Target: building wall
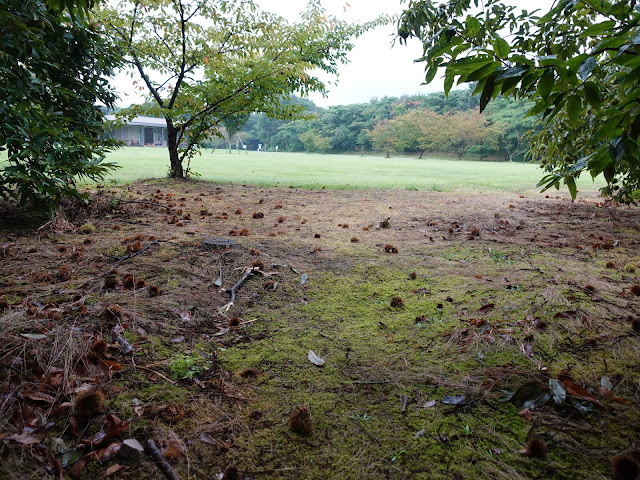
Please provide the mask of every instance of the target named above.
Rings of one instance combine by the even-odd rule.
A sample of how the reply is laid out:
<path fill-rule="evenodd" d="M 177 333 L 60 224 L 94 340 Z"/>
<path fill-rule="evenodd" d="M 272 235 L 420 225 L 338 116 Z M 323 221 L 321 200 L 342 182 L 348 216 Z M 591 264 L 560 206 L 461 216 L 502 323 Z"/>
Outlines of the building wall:
<path fill-rule="evenodd" d="M 127 125 L 114 130 L 112 135 L 117 139 L 129 146 L 144 146 L 167 147 L 167 129 L 162 127 L 152 127 L 131 125 Z"/>

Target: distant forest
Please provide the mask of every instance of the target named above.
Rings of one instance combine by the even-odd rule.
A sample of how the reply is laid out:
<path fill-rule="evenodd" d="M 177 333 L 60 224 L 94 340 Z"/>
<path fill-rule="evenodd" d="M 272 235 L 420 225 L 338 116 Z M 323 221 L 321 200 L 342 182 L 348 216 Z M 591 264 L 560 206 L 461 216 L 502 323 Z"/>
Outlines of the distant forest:
<path fill-rule="evenodd" d="M 255 151 L 259 146 L 265 151 L 298 152 L 337 154 L 379 152 L 387 156 L 394 154 L 516 161 L 526 161 L 529 144 L 527 133 L 536 128 L 536 116 L 526 116 L 531 106 L 528 101 L 499 97 L 493 100 L 482 114 L 479 113 L 479 97 L 471 95 L 472 89 L 451 91 L 447 98 L 442 92 L 423 95 L 375 98 L 367 103 L 334 106 L 322 108 L 306 98 L 292 97 L 290 103 L 304 107 L 311 118 L 291 121 L 269 118 L 264 113 L 243 114 L 229 117 L 222 122 L 221 137 L 212 136 L 208 148 L 241 149 L 246 145 L 247 149 Z"/>
<path fill-rule="evenodd" d="M 294 98 L 291 102 L 305 106 L 307 110 L 314 113 L 314 119 L 289 121 L 272 119 L 263 114 L 251 114 L 241 129 L 229 139 L 232 147 L 244 143 L 251 150 L 256 150 L 261 143 L 263 150 L 292 152 L 333 153 L 381 152 L 385 154 L 429 155 L 484 158 L 509 161 L 524 161 L 528 147 L 526 133 L 534 127 L 534 117 L 526 117 L 529 106 L 526 101 L 499 98 L 492 102 L 482 115 L 478 113 L 478 96 L 471 96 L 471 90 L 455 90 L 445 97 L 443 93 L 397 97 L 374 98 L 369 103 L 345 105 L 320 108 L 308 99 Z M 225 141 L 221 139 L 217 148 L 225 148 Z"/>

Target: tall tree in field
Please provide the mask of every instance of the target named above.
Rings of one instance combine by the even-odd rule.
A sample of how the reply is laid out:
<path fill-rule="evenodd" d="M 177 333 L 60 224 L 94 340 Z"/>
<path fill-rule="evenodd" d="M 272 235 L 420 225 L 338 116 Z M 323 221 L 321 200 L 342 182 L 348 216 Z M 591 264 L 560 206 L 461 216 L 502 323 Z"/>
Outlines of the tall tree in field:
<path fill-rule="evenodd" d="M 206 139 L 219 128 L 220 122 L 229 117 L 254 112 L 264 112 L 270 117 L 289 119 L 304 117 L 303 107 L 286 101 L 291 94 L 307 95 L 311 92 L 325 93 L 326 86 L 315 74 L 320 71 L 335 75 L 339 63 L 346 61 L 346 55 L 353 47 L 351 39 L 382 20 L 363 25 L 348 24 L 325 14 L 317 0 L 312 0 L 302 15 L 302 22 L 290 24 L 283 18 L 260 10 L 252 0 L 122 0 L 112 7 L 104 7 L 101 17 L 118 39 L 128 58 L 130 65 L 141 79 L 156 105 L 151 108 L 139 108 L 126 111 L 126 115 L 144 114 L 165 117 L 167 124 L 171 176 L 178 179 L 185 176 L 184 161 L 192 158 Z"/>
<path fill-rule="evenodd" d="M 443 127 L 447 117 L 426 109 L 414 109 L 396 118 L 395 123 L 398 140 L 403 149 L 418 152 L 421 159 L 425 151 L 438 150 L 443 150 L 448 141 L 447 130 Z"/>
<path fill-rule="evenodd" d="M 389 158 L 391 153 L 398 150 L 401 146 L 401 143 L 396 132 L 394 120 L 384 120 L 379 122 L 374 126 L 373 130 L 367 130 L 366 133 L 370 137 L 374 150 L 382 151 L 385 152 L 385 158 Z"/>
<path fill-rule="evenodd" d="M 243 112 L 237 114 L 229 115 L 224 118 L 221 123 L 225 127 L 226 133 L 227 151 L 231 154 L 231 149 L 232 137 L 240 132 L 247 122 L 249 117 L 249 112 Z"/>
<path fill-rule="evenodd" d="M 478 112 L 470 110 L 449 115 L 445 117 L 442 126 L 443 131 L 446 132 L 446 142 L 447 148 L 457 154 L 460 160 L 470 147 L 481 145 L 496 135 L 495 131 L 489 124 L 484 115 Z"/>
<path fill-rule="evenodd" d="M 62 197 L 81 195 L 74 184 L 77 176 L 99 179 L 114 165 L 103 161 L 105 152 L 117 146 L 115 141 L 105 140 L 105 127 L 102 113 L 97 104 L 111 105 L 116 97 L 108 87 L 106 78 L 111 75 L 119 60 L 118 53 L 102 33 L 100 26 L 86 22 L 85 15 L 89 2 L 51 1 L 49 5 L 42 0 L 4 0 L 0 13 L 0 152 L 6 152 L 7 160 L 0 163 L 0 197 L 15 197 L 21 204 L 45 210 L 55 209 Z M 69 10 L 57 9 L 61 4 Z"/>
<path fill-rule="evenodd" d="M 478 0 L 452 0 L 441 2 L 426 0 L 410 0 L 400 20 L 398 32 L 401 38 L 416 37 L 423 42 L 427 84 L 435 78 L 440 67 L 445 70 L 445 92 L 449 92 L 454 83 L 477 82 L 475 92 L 480 94 L 480 110 L 498 95 L 531 99 L 530 115 L 541 114 L 539 134 L 533 137 L 533 154 L 541 159 L 546 174 L 539 184 L 545 190 L 564 182 L 575 199 L 577 191 L 575 179 L 586 170 L 594 177 L 603 173 L 608 184 L 601 192 L 621 202 L 635 202 L 640 196 L 640 35 L 640 9 L 637 0 L 555 0 L 548 12 L 520 10 L 502 0 L 485 0 L 478 13 Z"/>

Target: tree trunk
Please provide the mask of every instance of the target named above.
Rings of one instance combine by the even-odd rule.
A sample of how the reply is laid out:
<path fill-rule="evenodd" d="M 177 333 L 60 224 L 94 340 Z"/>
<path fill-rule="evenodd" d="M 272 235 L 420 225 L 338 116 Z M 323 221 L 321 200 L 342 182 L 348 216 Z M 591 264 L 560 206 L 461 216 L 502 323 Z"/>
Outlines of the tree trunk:
<path fill-rule="evenodd" d="M 419 153 L 419 159 L 422 159 L 423 157 L 424 150 L 420 150 Z"/>
<path fill-rule="evenodd" d="M 181 161 L 178 154 L 178 144 L 177 140 L 178 130 L 173 124 L 172 120 L 167 118 L 168 147 L 170 159 L 170 178 L 184 179 L 184 172 Z"/>
<path fill-rule="evenodd" d="M 385 158 L 390 158 L 390 151 L 386 151 L 386 155 Z"/>

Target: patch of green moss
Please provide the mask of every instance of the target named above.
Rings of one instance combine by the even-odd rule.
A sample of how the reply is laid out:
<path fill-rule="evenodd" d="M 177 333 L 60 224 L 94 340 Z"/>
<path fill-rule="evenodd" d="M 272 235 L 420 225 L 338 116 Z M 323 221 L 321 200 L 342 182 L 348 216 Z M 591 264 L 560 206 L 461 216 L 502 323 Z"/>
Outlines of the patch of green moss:
<path fill-rule="evenodd" d="M 259 321 L 253 324 L 254 330 L 268 332 L 268 339 L 258 343 L 237 345 L 219 354 L 223 367 L 235 373 L 244 368 L 256 368 L 264 372 L 258 382 L 258 394 L 248 409 L 262 412 L 261 422 L 248 421 L 252 434 L 238 437 L 234 460 L 239 468 L 271 470 L 280 478 L 326 478 L 327 470 L 338 478 L 371 478 L 398 477 L 448 479 L 458 475 L 467 478 L 485 478 L 502 475 L 527 478 L 549 468 L 542 462 L 522 456 L 518 451 L 524 447 L 531 424 L 520 417 L 516 405 L 497 402 L 503 395 L 499 385 L 515 390 L 529 379 L 509 375 L 491 390 L 481 388 L 485 369 L 493 367 L 535 372 L 543 364 L 555 373 L 573 363 L 575 374 L 596 376 L 604 359 L 599 354 L 582 367 L 576 367 L 575 356 L 559 350 L 554 320 L 547 331 L 538 331 L 524 320 L 537 300 L 537 286 L 543 284 L 538 273 L 518 273 L 517 282 L 525 288 L 507 290 L 502 282 L 485 282 L 471 277 L 472 272 L 442 275 L 439 270 L 415 268 L 418 278 L 410 280 L 405 262 L 387 262 L 385 258 L 364 260 L 341 272 L 313 272 L 303 296 L 290 289 L 283 299 L 271 293 L 253 309 Z M 608 472 L 608 462 L 593 458 L 572 466 L 564 444 L 549 442 L 549 461 L 564 466 L 573 476 L 584 477 L 595 471 Z M 310 406 L 315 434 L 308 442 L 289 431 L 289 415 L 298 405 Z M 474 268 L 483 272 L 508 267 L 480 252 L 465 251 L 464 258 L 479 262 Z M 444 395 L 469 395 L 469 403 L 462 408 L 443 405 Z M 625 445 L 626 433 L 621 441 L 607 442 L 595 436 L 583 445 Z M 533 358 L 529 358 L 521 349 L 522 341 L 532 334 Z M 319 368 L 306 359 L 309 349 L 327 361 Z M 628 365 L 618 365 L 610 354 L 605 359 L 617 371 L 628 372 Z M 390 299 L 396 295 L 403 299 L 404 308 L 391 308 Z M 403 394 L 410 400 L 406 415 L 400 412 Z M 493 310 L 478 312 L 483 303 L 495 303 Z M 429 400 L 437 400 L 434 407 L 422 408 Z M 557 415 L 551 408 L 544 415 Z M 589 300 L 580 296 L 579 304 Z"/>
<path fill-rule="evenodd" d="M 189 394 L 185 388 L 178 384 L 172 384 L 161 378 L 154 381 L 149 380 L 150 372 L 138 371 L 128 371 L 122 379 L 115 381 L 110 387 L 115 391 L 119 391 L 118 395 L 107 397 L 107 407 L 117 412 L 125 418 L 138 418 L 134 411 L 134 407 L 138 404 L 160 405 L 170 403 L 181 403 L 185 401 Z M 138 419 L 142 421 L 145 419 Z"/>

